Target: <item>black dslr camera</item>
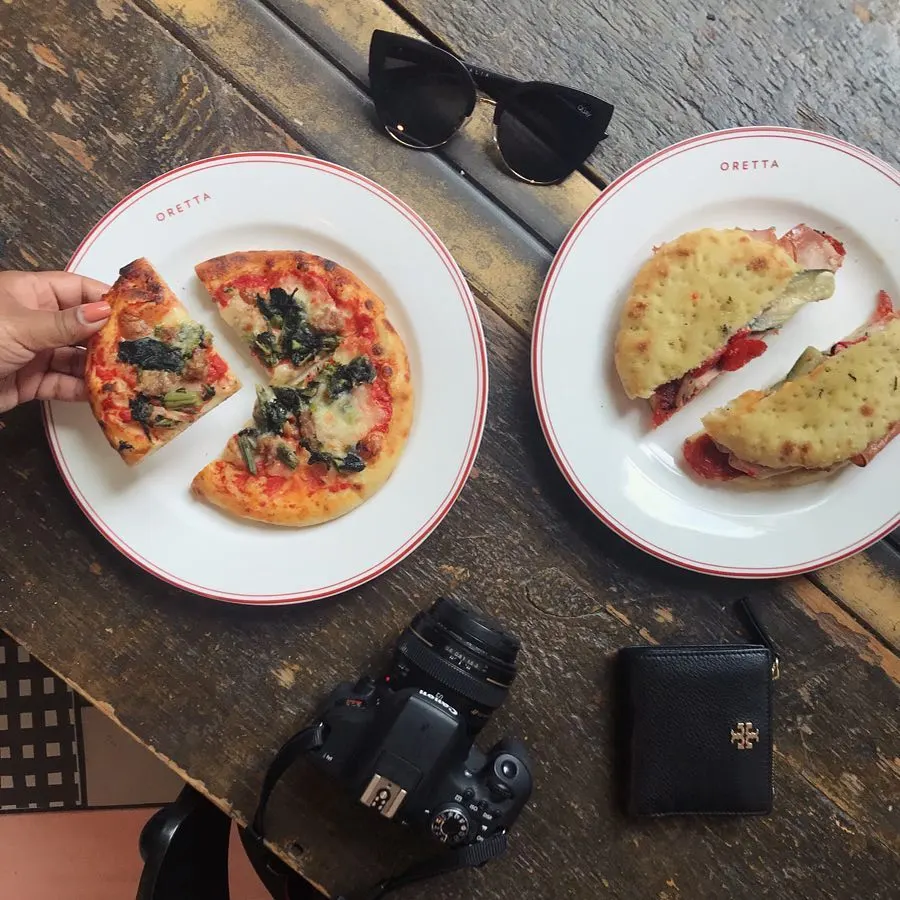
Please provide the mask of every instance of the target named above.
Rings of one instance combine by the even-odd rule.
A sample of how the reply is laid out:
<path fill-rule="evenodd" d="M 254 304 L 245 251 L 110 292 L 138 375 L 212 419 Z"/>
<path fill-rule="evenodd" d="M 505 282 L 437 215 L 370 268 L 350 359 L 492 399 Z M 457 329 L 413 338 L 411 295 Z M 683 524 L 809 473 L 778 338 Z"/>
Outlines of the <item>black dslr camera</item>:
<path fill-rule="evenodd" d="M 354 685 L 342 683 L 328 696 L 315 727 L 321 742 L 306 755 L 314 765 L 338 778 L 365 804 L 387 818 L 425 828 L 440 841 L 456 848 L 506 833 L 519 814 L 533 789 L 528 755 L 522 743 L 506 738 L 484 755 L 472 741 L 505 698 L 513 680 L 519 641 L 494 621 L 455 601 L 441 598 L 428 609 L 419 613 L 401 635 L 390 672 L 376 679 L 365 676 Z"/>

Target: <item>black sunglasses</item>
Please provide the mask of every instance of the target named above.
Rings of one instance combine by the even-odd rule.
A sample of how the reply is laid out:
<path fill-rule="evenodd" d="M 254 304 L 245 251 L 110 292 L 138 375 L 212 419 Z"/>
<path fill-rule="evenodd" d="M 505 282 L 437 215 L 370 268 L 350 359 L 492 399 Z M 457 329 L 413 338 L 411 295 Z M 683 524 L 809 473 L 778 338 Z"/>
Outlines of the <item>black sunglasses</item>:
<path fill-rule="evenodd" d="M 445 145 L 473 113 L 480 90 L 494 106 L 494 143 L 503 161 L 512 174 L 528 183 L 544 185 L 562 181 L 584 162 L 606 134 L 614 109 L 611 104 L 572 88 L 545 82 L 524 82 L 467 64 L 448 52 L 425 42 L 377 29 L 372 34 L 369 59 L 370 85 L 377 113 L 389 136 L 412 149 L 429 150 Z"/>

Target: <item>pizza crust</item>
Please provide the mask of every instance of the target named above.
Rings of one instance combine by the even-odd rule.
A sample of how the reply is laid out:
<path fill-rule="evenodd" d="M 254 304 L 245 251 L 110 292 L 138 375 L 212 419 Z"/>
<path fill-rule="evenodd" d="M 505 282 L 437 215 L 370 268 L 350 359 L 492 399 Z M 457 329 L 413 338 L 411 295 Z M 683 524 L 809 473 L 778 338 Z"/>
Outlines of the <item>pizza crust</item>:
<path fill-rule="evenodd" d="M 769 306 L 783 291 L 800 266 L 776 243 L 755 239 L 742 229 L 704 229 L 687 233 L 658 248 L 634 278 L 622 315 L 615 345 L 615 364 L 624 388 L 630 398 L 649 398 L 659 386 L 680 378 L 706 361 L 736 333 Z"/>
<path fill-rule="evenodd" d="M 863 452 L 871 442 L 887 434 L 900 419 L 900 387 L 897 380 L 900 369 L 900 322 L 899 318 L 870 333 L 866 341 L 848 347 L 804 375 L 787 382 L 773 392 L 747 391 L 727 406 L 713 411 L 702 419 L 704 428 L 716 443 L 746 462 L 773 468 L 801 467 L 811 469 L 827 468 Z"/>

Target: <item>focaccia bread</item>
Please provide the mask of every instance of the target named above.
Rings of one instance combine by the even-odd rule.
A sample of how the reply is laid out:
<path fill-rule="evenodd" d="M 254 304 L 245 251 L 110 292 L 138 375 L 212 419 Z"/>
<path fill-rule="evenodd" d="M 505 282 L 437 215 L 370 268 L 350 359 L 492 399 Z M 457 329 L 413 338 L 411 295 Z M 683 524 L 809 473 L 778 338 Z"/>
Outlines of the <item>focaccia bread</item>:
<path fill-rule="evenodd" d="M 691 469 L 703 479 L 724 481 L 742 477 L 786 483 L 785 476 L 827 474 L 849 463 L 865 467 L 900 431 L 900 318 L 886 292 L 880 292 L 877 312 L 870 323 L 826 352 L 808 347 L 784 380 L 767 391 L 747 391 L 725 407 L 713 411 L 703 418 L 704 431 L 687 439 L 684 445 L 684 456 Z"/>
<path fill-rule="evenodd" d="M 738 457 L 764 467 L 781 469 L 796 467 L 811 469 L 827 468 L 864 452 L 870 444 L 888 432 L 900 419 L 900 388 L 897 383 L 900 370 L 900 318 L 895 318 L 885 327 L 870 334 L 866 341 L 848 347 L 834 357 L 827 357 L 807 374 L 787 382 L 772 393 L 753 391 L 745 392 L 727 407 L 713 411 L 702 419 L 705 430 L 716 443 Z"/>
<path fill-rule="evenodd" d="M 616 344 L 616 366 L 628 397 L 649 398 L 657 388 L 703 363 L 736 332 L 755 318 L 778 297 L 800 268 L 782 247 L 753 239 L 741 229 L 723 230 L 704 229 L 683 235 L 658 249 L 636 276 L 621 318 L 621 328 Z"/>
<path fill-rule="evenodd" d="M 638 272 L 624 307 L 615 344 L 615 364 L 624 389 L 628 397 L 649 399 L 657 425 L 699 393 L 724 371 L 736 370 L 766 350 L 766 344 L 760 338 L 788 321 L 805 303 L 830 297 L 834 290 L 833 274 L 842 263 L 844 248 L 832 238 L 801 224 L 779 239 L 773 229 L 759 231 L 703 229 L 687 233 L 659 247 Z"/>

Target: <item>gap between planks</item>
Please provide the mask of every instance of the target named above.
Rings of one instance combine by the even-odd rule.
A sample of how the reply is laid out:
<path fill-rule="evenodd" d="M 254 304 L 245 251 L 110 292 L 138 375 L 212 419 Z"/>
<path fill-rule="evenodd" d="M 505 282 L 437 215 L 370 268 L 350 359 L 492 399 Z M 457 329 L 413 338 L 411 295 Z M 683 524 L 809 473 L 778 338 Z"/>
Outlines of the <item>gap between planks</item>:
<path fill-rule="evenodd" d="M 214 52 L 205 48 L 201 41 L 195 39 L 187 28 L 168 17 L 150 0 L 128 0 L 137 10 L 152 20 L 220 77 L 271 124 L 279 128 L 299 142 L 312 155 L 327 159 L 328 155 L 315 147 L 315 141 L 302 133 L 289 117 L 260 95 L 254 92 L 229 69 L 218 60 Z M 307 35 L 276 5 L 265 0 L 247 0 L 269 15 L 318 56 L 346 82 L 351 90 L 367 100 L 371 100 L 367 85 L 358 78 L 336 57 Z M 477 190 L 485 202 L 500 210 L 516 225 L 542 246 L 548 255 L 548 264 L 556 250 L 556 246 L 534 228 L 530 222 L 494 195 L 491 189 L 472 175 L 465 177 L 465 183 Z M 459 164 L 439 149 L 427 152 L 446 169 L 445 177 L 451 185 L 458 176 Z M 483 300 L 502 318 L 518 330 L 523 330 L 499 305 Z M 602 179 L 592 173 L 590 180 L 600 190 L 604 185 Z"/>

